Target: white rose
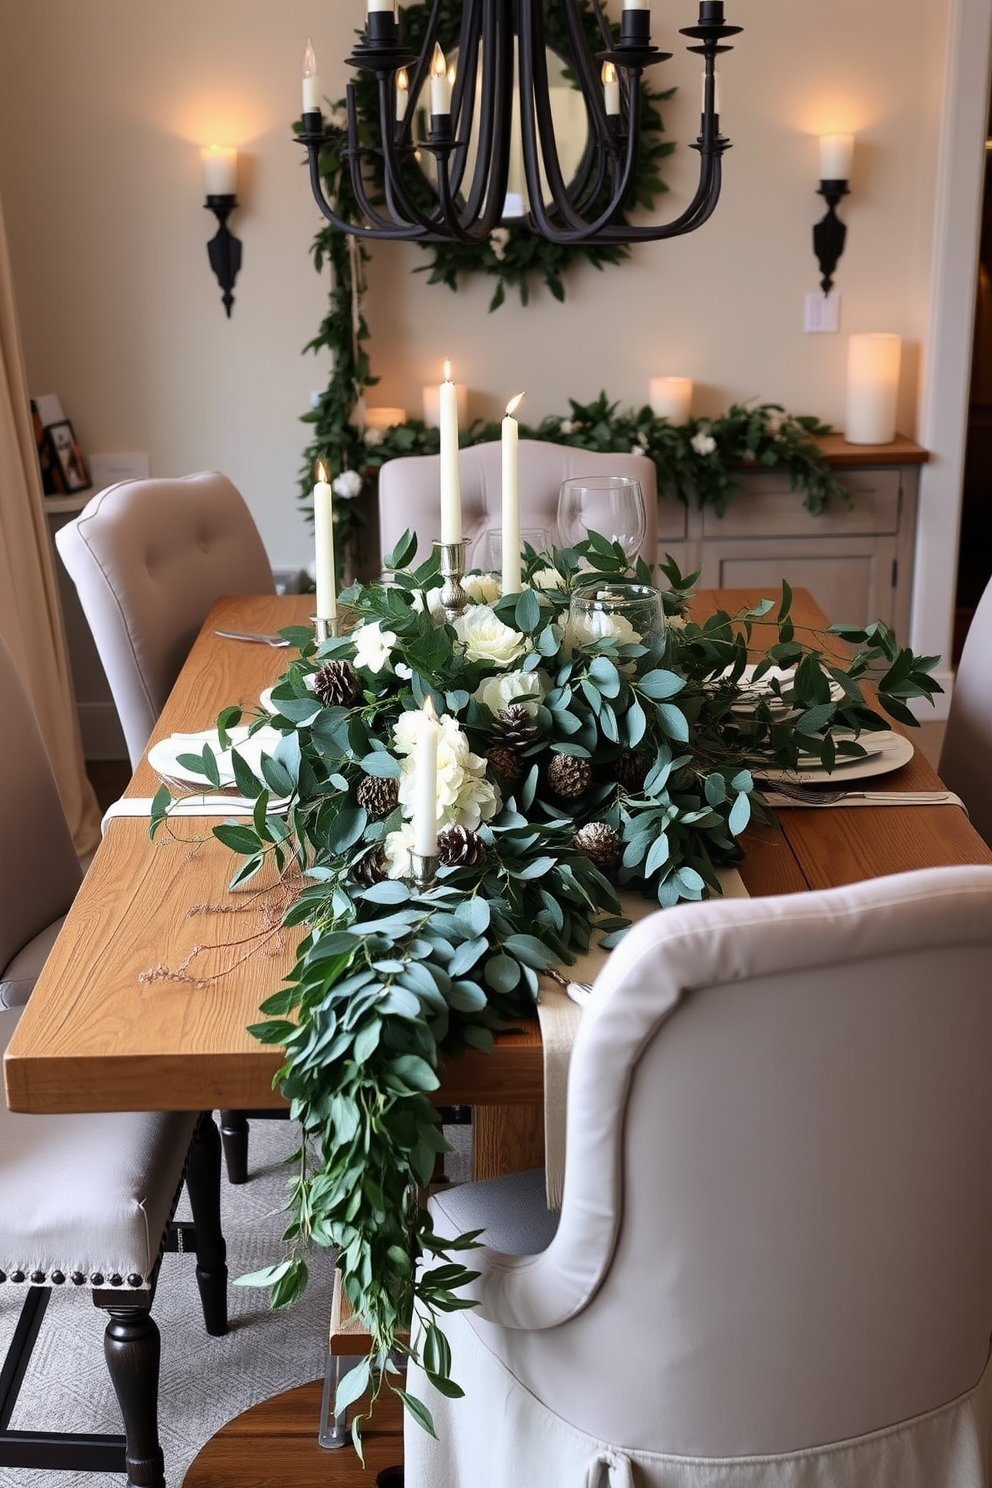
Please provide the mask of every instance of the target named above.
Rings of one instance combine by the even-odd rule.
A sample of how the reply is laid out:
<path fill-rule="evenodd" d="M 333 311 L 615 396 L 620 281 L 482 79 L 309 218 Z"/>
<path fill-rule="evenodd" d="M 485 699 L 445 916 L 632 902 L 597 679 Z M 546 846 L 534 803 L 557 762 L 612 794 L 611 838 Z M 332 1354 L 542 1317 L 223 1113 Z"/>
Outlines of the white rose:
<path fill-rule="evenodd" d="M 712 454 L 716 448 L 716 441 L 711 435 L 701 432 L 693 436 L 690 442 L 691 446 L 695 452 L 701 456 L 706 456 Z"/>
<path fill-rule="evenodd" d="M 639 643 L 642 638 L 624 616 L 600 610 L 590 610 L 571 617 L 567 627 L 572 645 L 592 645 L 606 639 L 611 639 L 619 645 Z"/>
<path fill-rule="evenodd" d="M 495 816 L 502 804 L 498 790 L 486 776 L 486 760 L 470 752 L 468 739 L 453 716 L 445 714 L 440 718 L 437 757 L 437 822 L 439 830 L 451 825 L 460 825 L 475 831 L 483 821 Z M 405 816 L 411 816 L 416 790 L 416 749 L 421 724 L 418 710 L 411 710 L 398 718 L 393 731 L 393 743 L 397 754 L 403 756 L 399 786 L 399 800 Z"/>
<path fill-rule="evenodd" d="M 384 435 L 382 430 L 376 427 L 369 426 L 365 429 L 363 437 L 364 442 L 367 447 L 373 448 L 379 445 L 383 442 Z"/>
<path fill-rule="evenodd" d="M 562 575 L 554 568 L 549 567 L 536 570 L 532 579 L 532 583 L 535 588 L 543 590 L 549 590 L 553 589 L 560 590 L 564 587 L 564 581 Z"/>
<path fill-rule="evenodd" d="M 358 496 L 362 488 L 363 483 L 361 475 L 357 471 L 351 470 L 345 470 L 332 482 L 332 491 L 337 495 L 345 499 L 352 499 Z"/>
<path fill-rule="evenodd" d="M 773 411 L 767 415 L 766 422 L 766 429 L 768 434 L 774 437 L 778 435 L 781 431 L 784 420 L 783 414 L 778 411 Z"/>
<path fill-rule="evenodd" d="M 390 664 L 391 649 L 396 643 L 396 634 L 390 631 L 383 631 L 379 621 L 364 622 L 352 632 L 352 639 L 355 646 L 354 666 L 372 671 L 377 674 Z"/>
<path fill-rule="evenodd" d="M 574 434 L 578 426 L 576 421 L 569 419 L 563 419 L 560 423 L 560 433 L 566 436 Z"/>
<path fill-rule="evenodd" d="M 462 588 L 472 603 L 490 605 L 501 597 L 501 587 L 498 579 L 495 575 L 491 574 L 468 574 L 462 580 Z"/>
<path fill-rule="evenodd" d="M 490 245 L 495 258 L 501 262 L 505 259 L 506 251 L 510 238 L 509 229 L 498 227 L 490 234 Z"/>
<path fill-rule="evenodd" d="M 470 607 L 454 621 L 454 627 L 459 640 L 465 648 L 466 657 L 470 661 L 492 661 L 498 666 L 506 667 L 520 658 L 527 648 L 527 638 L 503 623 L 489 606 L 480 604 Z"/>
<path fill-rule="evenodd" d="M 549 679 L 540 669 L 527 673 L 515 671 L 487 678 L 475 692 L 475 699 L 495 714 L 515 705 L 522 706 L 533 716 L 549 690 Z"/>
<path fill-rule="evenodd" d="M 686 620 L 683 616 L 675 615 L 667 615 L 665 619 L 666 628 L 670 630 L 684 630 L 687 624 Z"/>
<path fill-rule="evenodd" d="M 413 841 L 413 832 L 412 823 L 406 822 L 399 830 L 386 834 L 383 846 L 387 878 L 402 879 L 409 877 L 411 872 L 411 857 Z"/>

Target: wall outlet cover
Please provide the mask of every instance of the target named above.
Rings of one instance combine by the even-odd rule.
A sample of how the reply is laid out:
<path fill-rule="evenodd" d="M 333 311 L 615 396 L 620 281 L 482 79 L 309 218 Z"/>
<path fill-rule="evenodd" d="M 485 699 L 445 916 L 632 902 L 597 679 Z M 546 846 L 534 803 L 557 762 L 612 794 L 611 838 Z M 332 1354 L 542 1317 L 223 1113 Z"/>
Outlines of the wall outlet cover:
<path fill-rule="evenodd" d="M 804 330 L 808 333 L 836 333 L 839 329 L 840 298 L 838 292 L 833 291 L 826 295 L 821 292 L 806 293 L 804 308 Z"/>

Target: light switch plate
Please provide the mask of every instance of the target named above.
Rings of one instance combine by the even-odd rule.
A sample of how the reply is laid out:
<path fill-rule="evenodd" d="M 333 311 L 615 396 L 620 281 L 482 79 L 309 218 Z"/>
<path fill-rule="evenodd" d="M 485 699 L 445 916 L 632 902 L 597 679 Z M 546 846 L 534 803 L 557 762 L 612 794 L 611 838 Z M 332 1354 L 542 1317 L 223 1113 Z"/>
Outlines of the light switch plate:
<path fill-rule="evenodd" d="M 95 490 L 101 490 L 118 482 L 136 479 L 147 479 L 150 474 L 150 461 L 148 453 L 126 453 L 124 454 L 94 454 L 90 456 L 90 469 L 92 485 Z"/>
<path fill-rule="evenodd" d="M 836 333 L 839 328 L 840 297 L 836 291 L 825 295 L 821 292 L 808 293 L 805 297 L 804 314 L 804 330 L 808 333 Z"/>

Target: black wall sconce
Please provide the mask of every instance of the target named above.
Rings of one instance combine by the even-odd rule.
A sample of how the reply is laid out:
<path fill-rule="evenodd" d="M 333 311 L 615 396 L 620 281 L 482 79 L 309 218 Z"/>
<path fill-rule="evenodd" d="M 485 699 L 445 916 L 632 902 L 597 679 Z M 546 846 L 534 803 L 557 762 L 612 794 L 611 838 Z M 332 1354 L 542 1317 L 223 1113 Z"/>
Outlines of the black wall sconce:
<path fill-rule="evenodd" d="M 234 299 L 232 290 L 242 262 L 242 243 L 227 228 L 227 219 L 236 206 L 237 149 L 211 146 L 201 149 L 205 195 L 205 208 L 212 211 L 218 219 L 218 231 L 207 245 L 209 261 L 222 291 L 222 299 L 227 316 L 230 317 Z"/>
<path fill-rule="evenodd" d="M 853 155 L 854 136 L 850 135 L 831 135 L 820 137 L 820 182 L 818 193 L 826 200 L 828 209 L 823 218 L 813 227 L 813 247 L 821 272 L 821 287 L 825 295 L 829 294 L 833 284 L 833 275 L 838 261 L 843 252 L 846 236 L 846 225 L 836 216 L 836 208 L 843 196 L 849 193 L 848 183 Z"/>

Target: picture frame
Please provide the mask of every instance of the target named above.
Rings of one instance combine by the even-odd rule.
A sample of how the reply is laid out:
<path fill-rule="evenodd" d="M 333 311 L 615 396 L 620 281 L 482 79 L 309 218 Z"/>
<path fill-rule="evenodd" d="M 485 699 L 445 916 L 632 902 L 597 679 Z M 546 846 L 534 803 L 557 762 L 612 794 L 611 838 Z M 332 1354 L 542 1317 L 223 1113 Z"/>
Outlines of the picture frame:
<path fill-rule="evenodd" d="M 82 452 L 75 436 L 71 422 L 66 419 L 48 426 L 45 431 L 58 471 L 67 493 L 72 493 L 90 488 L 91 480 Z"/>

